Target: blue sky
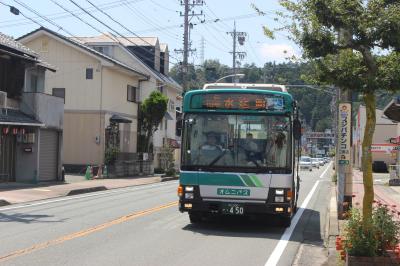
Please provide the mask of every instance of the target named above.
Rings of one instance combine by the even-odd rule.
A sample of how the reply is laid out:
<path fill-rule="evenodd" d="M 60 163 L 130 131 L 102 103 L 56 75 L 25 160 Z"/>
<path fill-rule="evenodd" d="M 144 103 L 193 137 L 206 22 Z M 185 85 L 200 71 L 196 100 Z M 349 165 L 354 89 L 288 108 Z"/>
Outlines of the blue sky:
<path fill-rule="evenodd" d="M 248 36 L 244 46 L 239 47 L 240 51 L 247 52 L 247 57 L 242 60 L 242 64 L 254 62 L 258 67 L 269 61 L 283 62 L 286 57 L 295 54 L 299 56 L 300 52 L 295 44 L 287 39 L 285 31 L 276 35 L 276 40 L 270 40 L 264 36 L 262 26 L 266 25 L 270 28 L 281 26 L 274 21 L 274 11 L 284 11 L 279 5 L 277 0 L 205 0 L 205 5 L 193 10 L 198 13 L 202 11 L 207 23 L 201 23 L 197 18 L 193 18 L 192 23 L 195 24 L 191 32 L 192 47 L 198 50 L 191 56 L 189 61 L 199 65 L 201 61 L 201 41 L 203 37 L 205 44 L 204 59 L 218 59 L 223 63 L 231 66 L 233 57 L 229 53 L 232 49 L 232 38 L 225 32 L 233 30 L 234 19 L 236 20 L 237 30 L 247 32 Z M 132 31 L 142 36 L 158 36 L 161 42 L 168 43 L 170 51 L 172 64 L 181 59 L 181 55 L 173 52 L 174 49 L 182 48 L 183 28 L 179 26 L 184 22 L 179 12 L 183 10 L 179 0 L 89 0 L 98 6 Z M 64 29 L 75 36 L 88 36 L 99 35 L 96 31 L 68 13 L 52 2 L 57 2 L 83 19 L 98 29 L 105 32 L 111 31 L 85 14 L 69 0 L 9 0 L 0 0 L 0 2 L 17 7 L 23 14 L 34 19 L 43 25 L 64 35 L 68 34 L 45 21 L 16 2 L 21 2 L 58 24 Z M 10 13 L 8 6 L 0 5 L 0 31 L 14 37 L 18 37 L 37 28 L 37 25 L 21 16 L 16 16 Z M 86 0 L 73 0 L 114 29 L 127 36 L 132 35 L 124 29 L 93 8 Z M 250 4 L 254 4 L 260 9 L 265 12 L 265 16 L 258 16 Z M 218 19 L 218 22 L 210 22 Z"/>

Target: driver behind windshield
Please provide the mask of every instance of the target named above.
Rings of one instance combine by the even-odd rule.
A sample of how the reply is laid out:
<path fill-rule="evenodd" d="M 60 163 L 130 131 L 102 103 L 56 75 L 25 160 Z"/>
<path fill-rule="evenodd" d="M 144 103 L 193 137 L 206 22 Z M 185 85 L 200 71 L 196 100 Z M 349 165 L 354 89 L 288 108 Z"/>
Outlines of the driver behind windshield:
<path fill-rule="evenodd" d="M 198 154 L 196 162 L 199 165 L 205 165 L 209 166 L 216 165 L 225 165 L 223 166 L 229 165 L 229 153 L 224 150 L 218 141 L 219 137 L 218 133 L 212 132 L 207 132 L 206 135 L 206 140 L 204 144 L 200 145 Z"/>

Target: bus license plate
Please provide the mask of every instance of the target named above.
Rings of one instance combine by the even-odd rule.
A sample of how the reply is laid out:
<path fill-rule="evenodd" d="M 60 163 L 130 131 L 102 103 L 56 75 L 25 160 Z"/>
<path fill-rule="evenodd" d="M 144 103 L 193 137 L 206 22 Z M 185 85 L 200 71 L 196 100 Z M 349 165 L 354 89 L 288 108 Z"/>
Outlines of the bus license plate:
<path fill-rule="evenodd" d="M 243 215 L 244 213 L 244 206 L 240 204 L 226 204 L 222 206 L 222 212 L 223 214 L 234 215 Z"/>

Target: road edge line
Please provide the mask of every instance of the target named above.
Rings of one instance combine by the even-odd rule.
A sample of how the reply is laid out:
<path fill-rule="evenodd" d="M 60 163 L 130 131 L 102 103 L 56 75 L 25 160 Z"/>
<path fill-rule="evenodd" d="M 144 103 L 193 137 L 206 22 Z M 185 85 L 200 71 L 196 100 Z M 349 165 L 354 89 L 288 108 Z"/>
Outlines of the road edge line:
<path fill-rule="evenodd" d="M 278 243 L 265 264 L 265 266 L 276 266 L 279 261 L 289 241 L 291 236 L 304 211 L 315 192 L 318 185 L 328 169 L 329 169 L 330 164 L 321 175 L 307 195 L 305 199 L 295 215 L 292 220 L 291 226 L 285 230 Z"/>

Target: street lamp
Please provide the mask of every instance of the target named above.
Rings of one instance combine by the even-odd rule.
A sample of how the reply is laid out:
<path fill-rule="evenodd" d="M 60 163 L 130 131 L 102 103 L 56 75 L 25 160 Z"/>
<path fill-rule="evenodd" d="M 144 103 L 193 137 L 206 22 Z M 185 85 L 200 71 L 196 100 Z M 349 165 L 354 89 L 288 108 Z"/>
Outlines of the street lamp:
<path fill-rule="evenodd" d="M 239 79 L 244 77 L 246 75 L 244 74 L 230 74 L 232 75 L 228 75 L 221 78 L 215 81 L 214 83 L 217 83 L 222 80 L 229 77 L 238 77 Z M 235 81 L 234 83 L 236 83 Z"/>

